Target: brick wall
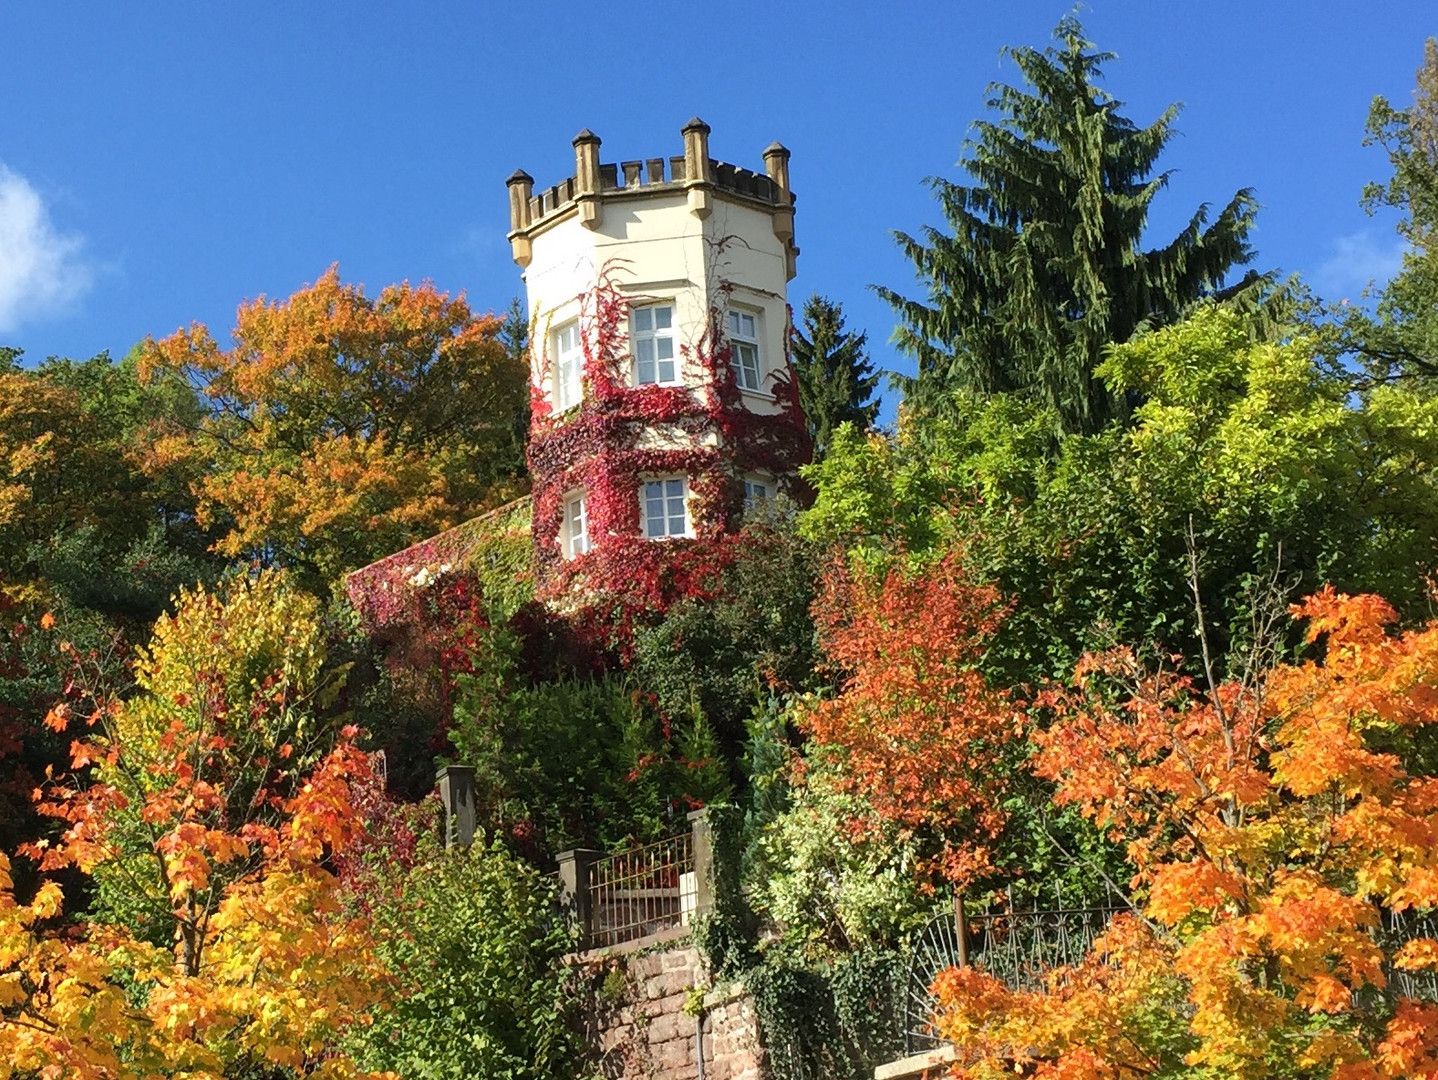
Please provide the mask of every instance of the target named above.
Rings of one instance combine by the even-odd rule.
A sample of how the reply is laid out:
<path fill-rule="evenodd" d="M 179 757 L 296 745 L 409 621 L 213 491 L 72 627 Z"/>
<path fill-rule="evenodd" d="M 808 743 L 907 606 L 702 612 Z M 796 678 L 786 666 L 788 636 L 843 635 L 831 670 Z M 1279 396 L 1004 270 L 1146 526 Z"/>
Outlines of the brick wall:
<path fill-rule="evenodd" d="M 738 983 L 713 987 L 700 951 L 685 939 L 634 950 L 600 950 L 575 957 L 573 966 L 587 988 L 590 1048 L 604 1077 L 619 1080 L 698 1080 L 701 1075 L 696 1050 L 702 1024 L 703 1080 L 768 1080 L 753 1002 Z"/>

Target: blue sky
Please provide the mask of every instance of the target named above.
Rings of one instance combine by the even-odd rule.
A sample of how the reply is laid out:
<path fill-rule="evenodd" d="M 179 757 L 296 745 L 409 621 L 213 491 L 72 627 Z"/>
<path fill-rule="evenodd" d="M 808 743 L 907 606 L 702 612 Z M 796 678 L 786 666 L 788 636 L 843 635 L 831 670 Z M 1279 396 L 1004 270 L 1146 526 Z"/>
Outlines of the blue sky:
<path fill-rule="evenodd" d="M 908 370 L 888 344 L 893 315 L 866 287 L 876 282 L 906 291 L 913 278 L 888 234 L 939 222 L 924 176 L 956 177 L 960 145 L 991 81 L 1016 78 L 998 52 L 1004 44 L 1045 44 L 1069 1 L 831 3 L 613 4 L 285 2 L 5 3 L 0 108 L 0 343 L 24 347 L 28 359 L 126 352 L 137 340 L 201 320 L 224 340 L 240 300 L 287 295 L 338 261 L 343 277 L 375 291 L 392 281 L 429 279 L 482 309 L 502 309 L 522 285 L 508 251 L 505 176 L 522 166 L 546 186 L 572 171 L 571 137 L 585 126 L 602 136 L 605 162 L 680 153 L 679 127 L 693 114 L 710 123 L 715 157 L 759 169 L 762 148 L 776 138 L 791 148 L 800 259 L 791 302 L 817 291 L 840 301 L 882 366 Z M 1329 298 L 1357 297 L 1367 279 L 1392 273 L 1399 249 L 1390 218 L 1368 218 L 1358 204 L 1363 182 L 1387 175 L 1382 152 L 1361 147 L 1366 109 L 1376 93 L 1407 103 L 1425 37 L 1438 33 L 1438 3 L 1418 2 L 1093 0 L 1080 14 L 1097 45 L 1118 54 L 1104 85 L 1140 124 L 1181 101 L 1180 133 L 1161 163 L 1176 173 L 1151 222 L 1155 241 L 1167 240 L 1201 201 L 1221 207 L 1239 187 L 1253 186 L 1263 207 L 1255 237 L 1260 267 L 1299 273 Z"/>

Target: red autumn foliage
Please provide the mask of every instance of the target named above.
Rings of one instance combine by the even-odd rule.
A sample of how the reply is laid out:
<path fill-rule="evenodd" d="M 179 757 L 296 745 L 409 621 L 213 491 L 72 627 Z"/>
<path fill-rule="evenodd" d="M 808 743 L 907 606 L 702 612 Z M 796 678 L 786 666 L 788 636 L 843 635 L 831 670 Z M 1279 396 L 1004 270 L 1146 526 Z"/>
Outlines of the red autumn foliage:
<path fill-rule="evenodd" d="M 791 368 L 774 382 L 772 394 L 781 411 L 767 415 L 747 409 L 730 364 L 730 346 L 713 328 L 722 324 L 717 306 L 701 339 L 680 345 L 680 364 L 700 375 L 684 386 L 630 385 L 627 328 L 632 297 L 621 294 L 614 279 L 620 267 L 608 267 L 595 288 L 581 298 L 580 336 L 583 352 L 583 398 L 577 406 L 557 415 L 536 385 L 532 389 L 532 421 L 528 457 L 533 480 L 533 539 L 541 599 L 572 597 L 578 592 L 602 598 L 614 643 L 625 654 L 636 619 L 659 614 L 679 598 L 709 596 L 728 557 L 718 541 L 736 528 L 743 506 L 742 476 L 747 472 L 766 472 L 796 496 L 797 468 L 809 459 L 811 448 Z M 645 475 L 684 475 L 689 483 L 693 539 L 656 543 L 640 537 L 639 484 Z M 564 493 L 582 487 L 585 492 L 590 551 L 568 562 L 563 558 L 559 541 Z M 677 436 L 673 446 L 651 437 L 667 430 Z M 548 361 L 541 351 L 539 369 Z"/>
<path fill-rule="evenodd" d="M 815 613 L 823 650 L 845 679 L 838 695 L 813 707 L 803 724 L 820 751 L 836 753 L 840 761 L 839 788 L 863 796 L 879 817 L 938 844 L 934 868 L 955 883 L 970 882 L 992 869 L 990 844 L 1003 828 L 1001 764 L 1007 747 L 1020 732 L 1020 712 L 1009 694 L 990 686 L 976 666 L 1007 610 L 995 589 L 970 583 L 954 553 L 919 573 L 897 564 L 881 575 L 835 563 L 826 576 Z"/>

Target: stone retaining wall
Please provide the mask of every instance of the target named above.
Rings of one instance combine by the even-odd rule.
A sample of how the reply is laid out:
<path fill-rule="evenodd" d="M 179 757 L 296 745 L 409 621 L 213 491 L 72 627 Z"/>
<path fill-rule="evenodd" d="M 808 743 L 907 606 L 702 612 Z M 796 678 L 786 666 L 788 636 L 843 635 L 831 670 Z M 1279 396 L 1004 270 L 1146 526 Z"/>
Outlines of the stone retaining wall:
<path fill-rule="evenodd" d="M 602 1076 L 614 1080 L 743 1080 L 769 1080 L 753 1002 L 739 983 L 711 987 L 707 966 L 699 950 L 686 939 L 632 949 L 597 950 L 574 957 L 574 969 L 584 979 L 589 997 L 589 1042 Z M 702 1037 L 702 1070 L 695 1050 Z"/>

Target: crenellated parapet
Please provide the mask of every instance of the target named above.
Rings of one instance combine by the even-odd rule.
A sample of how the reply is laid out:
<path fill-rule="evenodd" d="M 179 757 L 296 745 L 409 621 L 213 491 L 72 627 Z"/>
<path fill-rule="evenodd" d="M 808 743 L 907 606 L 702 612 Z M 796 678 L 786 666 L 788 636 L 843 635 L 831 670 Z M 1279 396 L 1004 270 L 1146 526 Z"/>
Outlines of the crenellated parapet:
<path fill-rule="evenodd" d="M 709 157 L 709 126 L 695 117 L 682 130 L 683 154 L 602 164 L 599 159 L 600 137 L 585 129 L 574 138 L 575 172 L 559 182 L 536 192 L 533 177 L 519 169 L 507 181 L 510 194 L 510 239 L 514 260 L 523 268 L 531 263 L 533 237 L 575 217 L 588 230 L 603 226 L 606 205 L 684 193 L 690 213 L 701 220 L 711 215 L 716 198 L 763 210 L 771 216 L 774 235 L 784 243 L 789 280 L 795 275 L 798 249 L 794 244 L 794 195 L 789 185 L 789 151 L 776 141 L 763 151 L 764 171 L 759 172 Z"/>

